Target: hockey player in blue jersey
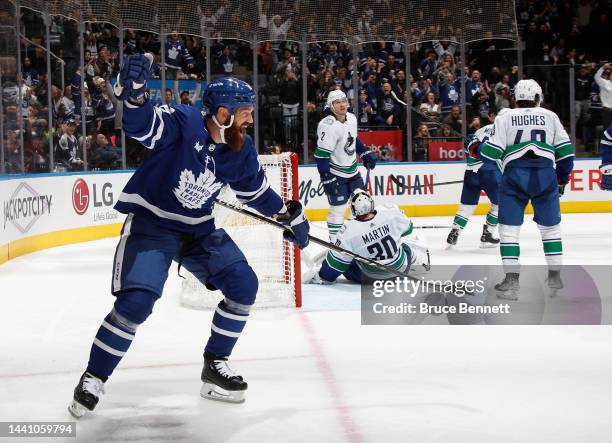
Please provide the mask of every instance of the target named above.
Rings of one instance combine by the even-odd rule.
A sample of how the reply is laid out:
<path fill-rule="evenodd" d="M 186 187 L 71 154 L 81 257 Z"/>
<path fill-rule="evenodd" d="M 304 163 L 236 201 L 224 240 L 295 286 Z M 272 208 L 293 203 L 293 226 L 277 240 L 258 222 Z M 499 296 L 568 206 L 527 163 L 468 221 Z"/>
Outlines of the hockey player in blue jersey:
<path fill-rule="evenodd" d="M 500 243 L 497 235 L 498 219 L 498 192 L 501 179 L 501 172 L 498 164 L 481 157 L 480 148 L 489 138 L 493 130 L 493 123 L 481 128 L 476 132 L 466 148 L 466 158 L 467 162 L 459 209 L 454 218 L 453 225 L 447 239 L 448 248 L 455 246 L 461 232 L 467 224 L 479 201 L 481 190 L 485 191 L 492 204 L 486 216 L 486 220 L 480 240 L 482 248 L 495 247 Z M 506 110 L 505 108 L 500 110 L 497 116 L 501 116 Z"/>
<path fill-rule="evenodd" d="M 612 191 L 612 123 L 604 132 L 600 144 L 600 148 L 602 160 L 602 164 L 600 166 L 600 170 L 602 174 L 602 179 L 601 186 L 603 190 Z"/>
<path fill-rule="evenodd" d="M 116 209 L 127 215 L 115 254 L 112 279 L 112 293 L 116 298 L 113 309 L 104 319 L 94 339 L 87 368 L 75 389 L 69 411 L 77 418 L 94 409 L 107 381 L 134 339 L 137 328 L 151 313 L 155 302 L 161 295 L 171 262 L 177 261 L 209 288 L 220 290 L 224 298 L 218 305 L 213 318 L 210 337 L 205 347 L 201 396 L 231 402 L 242 402 L 248 384 L 228 366 L 227 361 L 249 317 L 249 310 L 255 301 L 258 285 L 257 277 L 237 246 L 223 229 L 216 229 L 212 213 L 213 202 L 224 185 L 229 185 L 239 200 L 267 216 L 274 217 L 289 228 L 284 237 L 302 248 L 308 244 L 309 226 L 299 201 L 283 201 L 268 185 L 251 139 L 244 131 L 251 124 L 256 97 L 251 87 L 242 81 L 231 78 L 218 79 L 210 83 L 202 95 L 203 111 L 185 105 L 152 107 L 146 88 L 152 56 L 139 55 L 126 56 L 116 83 L 115 94 L 124 104 L 123 124 L 126 134 L 139 141 L 153 152 L 136 171 L 119 197 Z"/>

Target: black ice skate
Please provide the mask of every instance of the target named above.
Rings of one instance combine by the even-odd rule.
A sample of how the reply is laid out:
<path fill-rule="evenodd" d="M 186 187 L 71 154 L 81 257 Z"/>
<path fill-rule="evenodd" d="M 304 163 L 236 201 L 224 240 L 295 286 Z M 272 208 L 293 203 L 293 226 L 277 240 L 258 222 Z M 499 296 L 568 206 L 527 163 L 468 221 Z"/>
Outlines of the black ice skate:
<path fill-rule="evenodd" d="M 447 245 L 448 243 L 447 249 L 449 249 L 456 245 L 460 231 L 460 229 L 458 228 L 453 227 L 448 235 L 447 240 Z"/>
<path fill-rule="evenodd" d="M 488 225 L 484 224 L 483 227 L 483 231 L 480 239 L 481 243 L 481 248 L 492 248 L 498 246 L 500 242 L 499 238 L 495 238 L 489 230 L 489 229 Z"/>
<path fill-rule="evenodd" d="M 86 371 L 81 377 L 74 391 L 74 397 L 68 408 L 69 411 L 74 417 L 79 418 L 83 416 L 88 411 L 93 411 L 99 400 L 100 395 L 104 393 L 104 382 Z"/>
<path fill-rule="evenodd" d="M 547 285 L 550 290 L 550 296 L 552 297 L 557 295 L 557 291 L 563 288 L 564 286 L 560 277 L 560 270 L 548 270 L 548 276 L 546 280 Z"/>
<path fill-rule="evenodd" d="M 245 401 L 245 395 L 248 385 L 241 376 L 235 373 L 229 366 L 226 359 L 217 357 L 205 353 L 205 359 L 204 366 L 201 377 L 203 383 L 200 393 L 202 397 L 214 400 L 223 401 L 233 403 L 241 403 Z"/>
<path fill-rule="evenodd" d="M 494 287 L 497 292 L 497 297 L 503 299 L 514 300 L 518 300 L 519 282 L 519 273 L 507 273 L 504 279 L 501 283 L 496 284 Z"/>

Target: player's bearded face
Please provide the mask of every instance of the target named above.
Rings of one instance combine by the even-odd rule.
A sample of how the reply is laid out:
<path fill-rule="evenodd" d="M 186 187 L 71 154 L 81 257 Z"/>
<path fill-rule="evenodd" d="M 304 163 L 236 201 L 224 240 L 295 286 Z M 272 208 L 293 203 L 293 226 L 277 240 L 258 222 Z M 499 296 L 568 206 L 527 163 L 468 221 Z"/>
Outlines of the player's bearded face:
<path fill-rule="evenodd" d="M 253 122 L 252 112 L 255 108 L 251 106 L 249 107 L 243 107 L 237 109 L 234 117 L 234 121 L 231 127 L 225 130 L 225 137 L 226 143 L 233 151 L 240 151 L 244 143 L 247 129 Z M 227 125 L 231 121 L 229 116 L 227 120 L 224 124 Z"/>

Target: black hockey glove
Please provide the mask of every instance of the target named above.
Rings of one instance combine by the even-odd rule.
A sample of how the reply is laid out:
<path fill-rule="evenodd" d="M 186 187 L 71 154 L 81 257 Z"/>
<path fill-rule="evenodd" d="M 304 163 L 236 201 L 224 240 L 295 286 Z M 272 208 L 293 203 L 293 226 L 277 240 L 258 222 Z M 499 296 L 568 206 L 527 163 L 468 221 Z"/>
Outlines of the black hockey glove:
<path fill-rule="evenodd" d="M 296 244 L 300 249 L 304 249 L 309 243 L 309 224 L 304 214 L 302 205 L 299 201 L 291 200 L 285 203 L 286 211 L 278 214 L 275 219 L 284 225 L 290 227 L 290 231 L 286 229 L 283 235 L 284 239 Z"/>

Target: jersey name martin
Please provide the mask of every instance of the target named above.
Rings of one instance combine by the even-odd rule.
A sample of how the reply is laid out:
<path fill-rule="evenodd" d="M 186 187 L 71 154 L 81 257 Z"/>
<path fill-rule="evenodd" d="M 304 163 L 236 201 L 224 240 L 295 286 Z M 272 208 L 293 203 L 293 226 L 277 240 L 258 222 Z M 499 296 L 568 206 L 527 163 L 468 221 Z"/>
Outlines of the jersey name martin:
<path fill-rule="evenodd" d="M 384 224 L 386 225 L 381 226 L 376 229 L 369 232 L 361 236 L 364 243 L 370 243 L 374 241 L 380 240 L 384 235 L 388 235 L 390 232 L 390 228 L 388 224 Z"/>

